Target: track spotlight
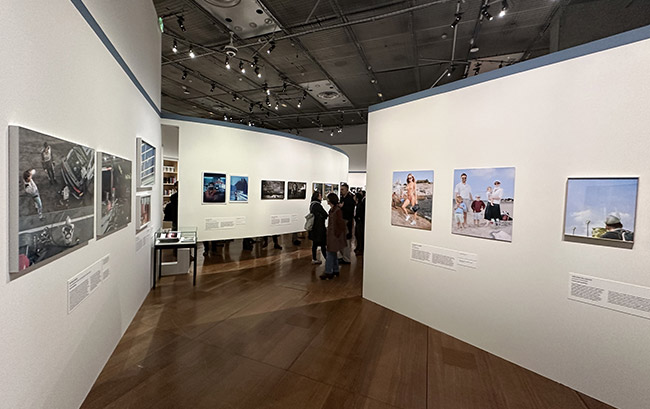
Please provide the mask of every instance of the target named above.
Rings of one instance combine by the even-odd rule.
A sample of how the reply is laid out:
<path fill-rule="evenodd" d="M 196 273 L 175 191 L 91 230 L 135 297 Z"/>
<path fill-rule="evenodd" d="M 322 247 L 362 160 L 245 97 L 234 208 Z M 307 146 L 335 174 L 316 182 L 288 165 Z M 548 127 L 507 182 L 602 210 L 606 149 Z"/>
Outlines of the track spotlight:
<path fill-rule="evenodd" d="M 184 32 L 186 31 L 186 29 L 184 25 L 184 18 L 183 16 L 179 16 L 177 19 L 178 24 L 180 29 Z"/>
<path fill-rule="evenodd" d="M 271 54 L 271 52 L 275 49 L 276 45 L 275 47 L 275 43 L 273 40 L 269 42 L 270 46 L 267 50 L 267 54 Z"/>
<path fill-rule="evenodd" d="M 185 69 L 182 74 L 181 80 L 185 80 L 187 78 L 188 74 L 188 73 Z"/>
<path fill-rule="evenodd" d="M 175 53 L 179 52 L 178 51 L 177 41 L 174 38 L 172 49 L 172 51 Z"/>
<path fill-rule="evenodd" d="M 285 82 L 283 82 L 282 91 L 284 93 L 286 93 L 287 89 L 287 83 Z"/>
<path fill-rule="evenodd" d="M 260 78 L 262 77 L 262 75 L 259 69 L 260 68 L 256 66 L 254 69 L 254 71 L 257 77 Z"/>
<path fill-rule="evenodd" d="M 332 129 L 330 132 L 330 137 L 333 137 L 334 136 L 334 132 Z"/>
<path fill-rule="evenodd" d="M 190 45 L 189 53 L 188 53 L 190 57 L 191 58 L 195 58 L 195 53 L 194 53 L 192 48 Z"/>
<path fill-rule="evenodd" d="M 451 65 L 449 69 L 447 71 L 447 76 L 450 77 L 455 70 L 455 66 L 453 65 Z"/>
<path fill-rule="evenodd" d="M 226 57 L 225 64 L 226 69 L 230 70 L 231 68 L 229 57 Z"/>
<path fill-rule="evenodd" d="M 211 85 L 210 92 L 214 92 L 216 85 L 217 84 L 213 83 Z"/>
<path fill-rule="evenodd" d="M 483 5 L 481 9 L 481 13 L 487 20 L 492 21 L 494 17 L 488 12 L 489 5 L 485 4 L 487 5 Z"/>
<path fill-rule="evenodd" d="M 228 119 L 227 115 L 224 115 L 223 119 L 225 120 L 223 121 L 227 121 Z"/>
<path fill-rule="evenodd" d="M 301 108 L 301 102 L 303 101 L 299 100 L 297 104 L 297 108 Z"/>
<path fill-rule="evenodd" d="M 241 73 L 245 74 L 246 72 L 245 67 L 243 61 L 240 61 L 239 65 L 239 69 L 241 72 Z"/>
<path fill-rule="evenodd" d="M 277 101 L 276 102 L 274 109 L 277 110 L 275 111 L 279 110 L 279 105 Z"/>
<path fill-rule="evenodd" d="M 271 103 L 269 98 L 267 97 L 266 96 L 265 104 L 269 107 L 271 107 Z"/>
<path fill-rule="evenodd" d="M 342 133 L 343 129 L 343 126 L 342 125 L 338 127 L 337 132 L 338 133 Z"/>
<path fill-rule="evenodd" d="M 501 4 L 502 4 L 501 10 L 499 14 L 499 17 L 501 17 L 505 16 L 506 12 L 509 8 L 507 1 L 508 0 L 502 0 Z"/>
<path fill-rule="evenodd" d="M 322 132 L 320 133 L 324 132 L 324 129 L 322 125 L 319 125 L 319 132 Z"/>
<path fill-rule="evenodd" d="M 453 29 L 456 27 L 461 20 L 462 16 L 462 14 L 458 13 L 456 14 L 455 15 L 455 20 L 451 23 L 450 27 Z"/>
<path fill-rule="evenodd" d="M 249 106 L 249 112 L 252 113 L 254 108 L 254 104 L 252 102 Z"/>

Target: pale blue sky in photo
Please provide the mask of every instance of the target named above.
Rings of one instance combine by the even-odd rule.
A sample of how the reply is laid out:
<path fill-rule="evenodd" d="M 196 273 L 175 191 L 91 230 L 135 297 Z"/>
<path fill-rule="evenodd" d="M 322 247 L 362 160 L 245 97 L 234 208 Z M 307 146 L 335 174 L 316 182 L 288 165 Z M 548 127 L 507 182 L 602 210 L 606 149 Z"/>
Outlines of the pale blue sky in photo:
<path fill-rule="evenodd" d="M 613 178 L 609 179 L 569 179 L 567 183 L 567 191 L 565 225 L 565 234 L 572 234 L 575 226 L 575 235 L 583 236 L 587 234 L 587 221 L 590 221 L 589 228 L 604 227 L 607 216 L 612 214 L 618 216 L 625 229 L 634 230 L 638 182 L 638 178 Z"/>
<path fill-rule="evenodd" d="M 406 179 L 409 173 L 413 174 L 416 180 L 428 180 L 433 183 L 434 173 L 431 169 L 427 171 L 399 171 L 393 172 L 393 184 L 399 181 L 402 184 L 406 184 Z"/>
<path fill-rule="evenodd" d="M 501 187 L 504 191 L 502 198 L 514 198 L 515 167 L 504 167 L 502 168 L 485 168 L 463 169 L 456 169 L 454 172 L 454 189 L 457 184 L 461 182 L 461 174 L 466 173 L 468 177 L 466 182 L 472 187 L 472 196 L 480 195 L 482 200 L 486 200 L 486 192 L 488 185 L 494 189 L 494 183 L 497 179 L 501 183 Z M 454 193 L 452 192 L 452 199 L 456 199 Z"/>

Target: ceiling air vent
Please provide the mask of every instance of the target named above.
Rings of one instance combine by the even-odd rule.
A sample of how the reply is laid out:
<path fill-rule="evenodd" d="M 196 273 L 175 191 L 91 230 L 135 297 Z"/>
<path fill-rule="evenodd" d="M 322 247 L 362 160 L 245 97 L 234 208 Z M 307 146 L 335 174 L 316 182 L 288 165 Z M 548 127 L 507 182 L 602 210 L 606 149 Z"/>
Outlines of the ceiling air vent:
<path fill-rule="evenodd" d="M 271 15 L 254 0 L 196 0 L 202 7 L 220 21 L 241 39 L 246 39 L 272 33 L 279 30 L 278 26 L 275 22 L 275 18 Z"/>

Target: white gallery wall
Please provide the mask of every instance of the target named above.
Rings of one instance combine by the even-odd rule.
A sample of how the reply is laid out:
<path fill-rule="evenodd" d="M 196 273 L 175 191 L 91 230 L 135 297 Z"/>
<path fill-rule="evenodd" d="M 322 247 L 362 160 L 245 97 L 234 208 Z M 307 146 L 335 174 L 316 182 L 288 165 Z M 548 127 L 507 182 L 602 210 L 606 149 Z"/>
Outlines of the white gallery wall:
<path fill-rule="evenodd" d="M 650 27 L 635 31 L 635 42 L 591 54 L 590 50 L 628 39 L 629 33 L 578 48 L 582 56 L 546 65 L 553 55 L 503 69 L 510 75 L 474 84 L 455 89 L 395 106 L 379 107 L 369 114 L 368 157 L 368 195 L 363 293 L 364 297 L 545 376 L 620 408 L 650 408 L 650 320 L 569 300 L 569 272 L 650 287 L 650 210 L 645 204 L 650 202 L 648 154 L 650 147 L 650 80 L 646 71 L 650 61 Z M 639 176 L 638 204 L 634 246 L 632 250 L 562 241 L 567 177 L 608 177 L 613 176 Z M 451 234 L 454 168 L 516 167 L 513 238 L 511 243 Z M 428 231 L 391 226 L 392 171 L 434 170 L 433 227 Z M 412 242 L 476 254 L 479 259 L 475 269 L 460 266 L 454 271 L 410 261 Z M 526 63 L 532 69 L 517 73 Z M 568 50 L 558 55 L 570 55 L 577 50 Z"/>
<path fill-rule="evenodd" d="M 349 157 L 349 172 L 347 181 L 350 186 L 363 187 L 366 185 L 367 152 L 367 144 L 347 144 L 343 145 L 333 145 L 336 147 L 344 151 Z"/>
<path fill-rule="evenodd" d="M 341 151 L 333 147 L 289 135 L 274 134 L 260 129 L 207 120 L 203 123 L 187 120 L 163 119 L 161 124 L 179 127 L 179 227 L 189 226 L 196 227 L 200 241 L 251 237 L 304 231 L 304 216 L 308 213 L 312 182 L 336 184 L 348 178 L 348 157 Z M 303 200 L 288 200 L 285 183 L 285 200 L 261 200 L 261 180 L 269 180 L 307 183 L 307 197 Z M 202 204 L 203 182 L 202 176 L 204 172 L 227 174 L 226 204 Z M 229 203 L 230 175 L 239 176 L 248 176 L 249 203 Z M 232 228 L 206 228 L 206 220 L 211 221 L 215 218 L 238 219 L 238 223 Z M 272 216 L 290 216 L 291 222 L 284 224 L 272 224 Z"/>
<path fill-rule="evenodd" d="M 9 125 L 17 125 L 129 159 L 135 173 L 136 137 L 141 137 L 160 148 L 160 120 L 155 108 L 150 105 L 75 6 L 86 6 L 134 72 L 153 101 L 159 106 L 160 90 L 160 33 L 153 4 L 149 0 L 119 1 L 21 0 L 7 0 L 2 2 L 4 22 L 0 27 L 1 48 L 7 60 L 0 68 L 0 125 L 4 142 L 0 147 L 0 173 L 4 181 L 0 194 L 0 225 L 7 226 L 8 208 L 7 185 L 20 183 L 8 175 L 7 129 Z M 151 250 L 147 246 L 136 252 L 136 240 L 156 229 L 156 221 L 137 237 L 133 220 L 127 227 L 47 264 L 9 283 L 6 229 L 0 229 L 0 254 L 2 277 L 0 281 L 0 321 L 2 344 L 0 351 L 0 406 L 4 408 L 74 408 L 80 405 L 150 289 Z M 110 276 L 69 315 L 67 301 L 67 280 L 108 254 Z M 161 188 L 159 178 L 152 192 L 153 207 L 160 207 Z M 132 201 L 132 219 L 135 215 L 135 196 Z"/>

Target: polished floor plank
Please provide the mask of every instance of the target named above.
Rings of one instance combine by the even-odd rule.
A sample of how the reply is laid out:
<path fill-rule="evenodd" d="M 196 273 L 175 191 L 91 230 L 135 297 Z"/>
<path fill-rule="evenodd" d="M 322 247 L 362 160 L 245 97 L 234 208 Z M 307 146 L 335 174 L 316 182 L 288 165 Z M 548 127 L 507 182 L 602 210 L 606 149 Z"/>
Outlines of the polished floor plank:
<path fill-rule="evenodd" d="M 145 408 L 331 409 L 611 409 L 609 406 L 371 302 L 361 297 L 363 260 L 359 256 L 349 265 L 341 266 L 341 277 L 327 281 L 319 280 L 325 265 L 312 265 L 308 241 L 296 246 L 284 235 L 281 250 L 256 245 L 253 251 L 242 250 L 240 241 L 229 242 L 197 258 L 200 271 L 195 288 L 189 275 L 163 277 L 156 289 L 149 294 L 84 402 L 82 408 Z"/>

